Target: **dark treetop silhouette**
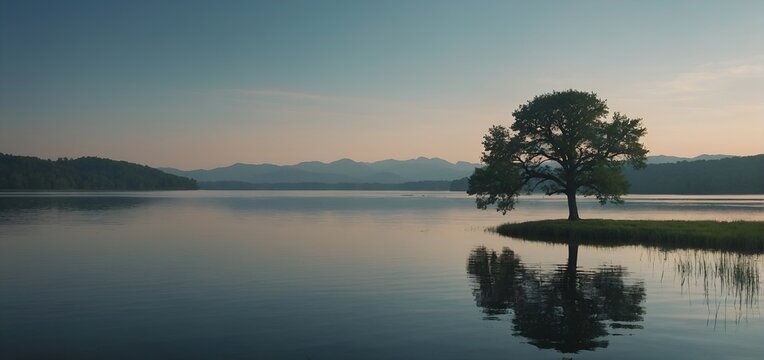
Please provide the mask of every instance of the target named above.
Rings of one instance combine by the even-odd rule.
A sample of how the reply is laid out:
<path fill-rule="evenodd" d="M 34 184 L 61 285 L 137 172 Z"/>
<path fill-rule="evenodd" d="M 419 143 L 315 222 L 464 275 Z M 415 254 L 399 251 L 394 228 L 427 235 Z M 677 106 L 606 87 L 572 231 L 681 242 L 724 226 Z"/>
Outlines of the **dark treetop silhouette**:
<path fill-rule="evenodd" d="M 613 114 L 612 121 L 607 121 L 608 108 L 604 100 L 599 99 L 596 94 L 574 90 L 539 95 L 513 112 L 515 121 L 509 128 L 499 125 L 491 127 L 483 142 L 484 148 L 481 159 L 485 166 L 477 169 L 469 179 L 468 194 L 476 196 L 477 208 L 486 209 L 489 204 L 496 204 L 497 210 L 505 213 L 513 209 L 517 195 L 522 190 L 532 191 L 539 187 L 548 195 L 557 194 L 567 194 L 570 220 L 579 220 L 575 194 L 594 195 L 603 204 L 607 202 L 622 203 L 621 196 L 628 191 L 629 185 L 623 173 L 623 166 L 628 163 L 637 168 L 644 168 L 647 151 L 639 141 L 646 132 L 639 119 L 631 119 L 617 112 Z"/>

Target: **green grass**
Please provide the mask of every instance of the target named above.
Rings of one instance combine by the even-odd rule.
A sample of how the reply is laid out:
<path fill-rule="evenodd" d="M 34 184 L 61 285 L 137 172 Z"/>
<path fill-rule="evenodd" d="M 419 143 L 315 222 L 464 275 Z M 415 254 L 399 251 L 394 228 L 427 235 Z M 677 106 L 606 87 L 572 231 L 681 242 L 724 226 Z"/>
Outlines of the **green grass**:
<path fill-rule="evenodd" d="M 592 219 L 575 221 L 561 220 L 548 220 L 503 224 L 494 229 L 498 234 L 530 240 L 538 240 L 559 243 L 568 243 L 573 242 L 586 245 L 614 246 L 625 245 L 638 245 L 663 248 L 688 248 L 731 251 L 751 253 L 764 253 L 764 222 L 744 221 L 723 222 L 715 221 L 664 221 L 642 220 L 614 220 Z"/>

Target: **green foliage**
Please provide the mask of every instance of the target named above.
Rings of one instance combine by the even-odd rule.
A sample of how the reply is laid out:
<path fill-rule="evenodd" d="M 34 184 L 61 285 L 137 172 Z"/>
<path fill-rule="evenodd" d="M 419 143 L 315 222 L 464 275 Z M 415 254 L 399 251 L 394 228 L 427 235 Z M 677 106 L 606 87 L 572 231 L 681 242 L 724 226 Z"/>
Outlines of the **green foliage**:
<path fill-rule="evenodd" d="M 196 189 L 197 185 L 195 180 L 168 174 L 150 167 L 122 161 L 117 161 L 94 157 L 84 157 L 76 159 L 59 158 L 58 160 L 45 160 L 34 157 L 7 155 L 0 153 L 0 189 L 21 190 L 169 190 Z"/>
<path fill-rule="evenodd" d="M 687 248 L 736 251 L 741 252 L 764 253 L 764 222 L 739 221 L 729 222 L 705 221 L 663 221 L 641 220 L 614 220 L 593 219 L 574 222 L 560 220 L 549 220 L 503 224 L 495 230 L 502 235 L 534 240 L 564 243 L 572 241 L 583 244 L 610 246 L 619 245 L 640 245 L 664 248 Z"/>
<path fill-rule="evenodd" d="M 602 203 L 609 201 L 619 203 L 628 189 L 628 183 L 623 174 L 624 165 L 629 164 L 636 168 L 644 168 L 647 151 L 639 141 L 647 133 L 641 124 L 641 119 L 631 119 L 619 113 L 614 113 L 611 119 L 607 120 L 608 110 L 605 101 L 599 99 L 596 94 L 571 90 L 540 95 L 517 109 L 513 114 L 515 120 L 509 129 L 500 125 L 491 127 L 483 142 L 484 150 L 481 160 L 485 165 L 483 171 L 476 170 L 469 182 L 468 194 L 475 195 L 478 208 L 484 209 L 491 204 L 496 204 L 498 210 L 505 213 L 513 208 L 518 193 L 524 190 L 533 191 L 540 187 L 547 195 L 566 194 L 570 199 L 571 219 L 578 219 L 575 194 L 596 196 Z"/>
<path fill-rule="evenodd" d="M 609 167 L 602 164 L 597 164 L 589 173 L 581 174 L 587 183 L 595 184 L 599 184 L 597 188 L 591 186 L 585 187 L 580 190 L 581 194 L 587 196 L 594 195 L 602 205 L 606 204 L 608 201 L 619 204 L 624 203 L 619 194 L 624 194 L 628 192 L 630 184 L 620 167 Z"/>
<path fill-rule="evenodd" d="M 493 162 L 482 168 L 476 168 L 474 174 L 468 178 L 468 188 L 474 193 L 485 194 L 476 198 L 477 207 L 481 209 L 486 209 L 489 204 L 497 204 L 497 208 L 504 213 L 513 209 L 517 194 L 516 190 L 522 186 L 520 170 L 507 161 Z"/>

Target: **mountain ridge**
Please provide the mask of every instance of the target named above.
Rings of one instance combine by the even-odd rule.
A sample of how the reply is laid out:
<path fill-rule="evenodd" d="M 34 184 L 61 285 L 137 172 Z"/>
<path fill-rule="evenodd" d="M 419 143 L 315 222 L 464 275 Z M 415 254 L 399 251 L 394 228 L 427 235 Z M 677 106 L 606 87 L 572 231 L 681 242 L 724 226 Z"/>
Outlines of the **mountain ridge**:
<path fill-rule="evenodd" d="M 170 174 L 192 178 L 198 181 L 208 182 L 229 181 L 253 183 L 372 183 L 387 184 L 426 181 L 449 181 L 469 176 L 481 164 L 464 161 L 451 162 L 437 157 L 428 158 L 422 156 L 406 160 L 387 159 L 371 162 L 365 162 L 344 158 L 329 162 L 315 161 L 305 161 L 290 165 L 279 165 L 268 163 L 256 164 L 236 163 L 229 166 L 208 169 L 182 170 L 168 167 L 158 168 Z M 735 155 L 713 154 L 703 154 L 692 158 L 667 155 L 648 156 L 648 164 L 664 164 L 684 161 L 713 160 L 735 157 Z"/>
<path fill-rule="evenodd" d="M 764 154 L 734 157 L 713 160 L 682 161 L 669 164 L 652 164 L 641 170 L 636 170 L 630 167 L 625 168 L 625 175 L 631 186 L 628 194 L 684 194 L 707 195 L 764 194 Z M 452 191 L 465 192 L 468 187 L 468 177 L 449 181 L 425 181 L 390 184 L 372 183 L 313 183 L 309 182 L 279 183 L 255 183 L 222 181 L 216 182 L 199 182 L 200 188 L 211 190 L 365 190 Z"/>
<path fill-rule="evenodd" d="M 291 165 L 257 164 L 249 164 L 237 163 L 229 166 L 210 169 L 182 170 L 167 167 L 158 169 L 174 175 L 190 177 L 199 181 L 241 181 L 253 183 L 285 183 L 308 182 L 365 183 L 380 183 L 385 184 L 418 181 L 443 180 L 451 180 L 469 176 L 479 164 L 460 161 L 453 163 L 437 157 L 431 158 L 419 157 L 414 159 L 404 160 L 388 159 L 372 162 L 361 162 L 346 158 L 330 162 L 314 161 L 306 161 Z"/>
<path fill-rule="evenodd" d="M 648 164 L 653 164 L 676 163 L 682 161 L 714 160 L 736 157 L 740 157 L 736 155 L 714 154 L 702 154 L 694 157 L 683 157 L 668 155 L 656 155 L 648 156 Z"/>

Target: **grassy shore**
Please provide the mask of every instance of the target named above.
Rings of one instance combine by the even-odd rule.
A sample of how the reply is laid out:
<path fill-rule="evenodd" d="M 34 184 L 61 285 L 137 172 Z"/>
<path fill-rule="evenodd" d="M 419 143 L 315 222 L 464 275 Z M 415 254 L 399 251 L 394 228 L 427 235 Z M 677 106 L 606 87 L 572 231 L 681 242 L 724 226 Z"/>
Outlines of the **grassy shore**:
<path fill-rule="evenodd" d="M 499 226 L 494 230 L 500 234 L 530 240 L 538 240 L 559 243 L 568 243 L 572 241 L 581 244 L 599 245 L 603 246 L 634 245 L 653 246 L 663 248 L 691 248 L 715 250 L 736 251 L 750 253 L 764 253 L 764 222 L 742 221 L 725 222 L 713 221 L 664 221 L 642 220 L 614 220 L 592 219 L 575 221 L 561 220 L 547 220 L 518 223 L 509 223 Z"/>

